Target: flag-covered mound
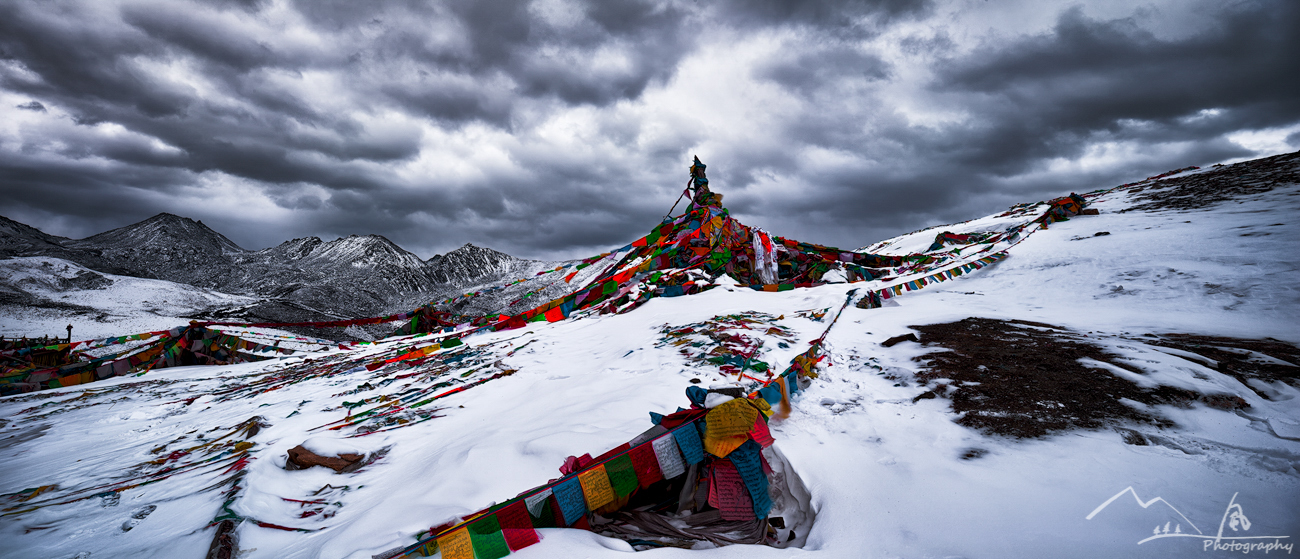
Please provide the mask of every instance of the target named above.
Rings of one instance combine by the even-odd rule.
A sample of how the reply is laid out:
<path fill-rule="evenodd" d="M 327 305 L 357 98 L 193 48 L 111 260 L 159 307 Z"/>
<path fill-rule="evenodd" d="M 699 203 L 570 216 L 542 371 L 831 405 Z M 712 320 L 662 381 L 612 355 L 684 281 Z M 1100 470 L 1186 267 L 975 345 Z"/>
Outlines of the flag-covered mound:
<path fill-rule="evenodd" d="M 1017 208 L 1005 213 L 903 235 L 855 252 L 805 245 L 748 228 L 730 218 L 712 193 L 641 240 L 585 263 L 569 294 L 533 309 L 477 319 L 403 316 L 408 334 L 344 347 L 299 339 L 289 355 L 176 332 L 194 357 L 247 354 L 270 359 L 225 365 L 132 367 L 126 375 L 0 398 L 0 555 L 19 557 L 227 556 L 272 557 L 472 556 L 613 556 L 641 548 L 660 556 L 786 557 L 941 556 L 1186 556 L 1234 543 L 1289 543 L 1300 535 L 1300 417 L 1294 348 L 1300 284 L 1296 279 L 1300 187 L 1284 181 L 1209 206 L 1121 212 L 1164 188 L 1173 194 L 1199 174 L 1184 174 Z M 274 349 L 276 339 L 262 327 L 200 326 Z M 1116 413 L 1088 417 L 1073 393 Z M 1089 370 L 1068 375 L 1033 368 L 1067 362 Z M 1011 418 L 1041 429 L 997 431 L 998 418 Z M 1116 397 L 1103 399 L 1081 379 L 1095 379 Z M 909 332 L 920 340 L 881 343 Z M 1080 200 L 1099 214 L 1078 216 Z"/>

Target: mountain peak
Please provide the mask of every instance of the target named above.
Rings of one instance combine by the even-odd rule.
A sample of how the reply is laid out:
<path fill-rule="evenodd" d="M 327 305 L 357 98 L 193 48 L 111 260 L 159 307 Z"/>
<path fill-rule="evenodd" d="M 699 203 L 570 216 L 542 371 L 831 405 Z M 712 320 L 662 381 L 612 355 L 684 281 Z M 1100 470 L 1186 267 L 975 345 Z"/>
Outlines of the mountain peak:
<path fill-rule="evenodd" d="M 435 281 L 441 283 L 462 282 L 505 269 L 518 259 L 510 255 L 488 248 L 475 246 L 469 242 L 461 247 L 442 255 L 436 255 L 428 259 L 425 263 Z"/>
<path fill-rule="evenodd" d="M 223 253 L 240 253 L 248 252 L 223 235 L 215 231 L 199 221 L 166 212 L 162 212 L 144 220 L 73 242 L 78 244 L 93 245 L 109 244 L 118 245 L 123 243 L 146 244 L 169 241 L 184 244 L 204 245 L 207 251 L 217 250 Z"/>

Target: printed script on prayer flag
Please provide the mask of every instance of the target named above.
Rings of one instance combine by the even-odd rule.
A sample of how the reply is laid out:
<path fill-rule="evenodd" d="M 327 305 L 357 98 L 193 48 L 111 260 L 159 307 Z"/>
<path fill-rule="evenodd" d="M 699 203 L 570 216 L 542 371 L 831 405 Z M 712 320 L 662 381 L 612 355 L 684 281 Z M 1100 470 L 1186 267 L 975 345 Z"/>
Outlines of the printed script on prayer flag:
<path fill-rule="evenodd" d="M 473 550 L 477 559 L 499 559 L 508 555 L 509 550 L 505 541 L 498 518 L 495 514 L 489 514 L 470 524 L 468 528 L 472 539 Z"/>
<path fill-rule="evenodd" d="M 637 488 L 638 482 L 631 456 L 625 453 L 608 461 L 605 466 L 611 485 L 616 496 L 620 498 L 628 495 Z"/>
<path fill-rule="evenodd" d="M 703 446 L 699 433 L 693 421 L 684 425 L 673 431 L 672 434 L 683 456 L 689 464 L 696 464 L 700 462 L 704 459 Z"/>
<path fill-rule="evenodd" d="M 670 434 L 654 440 L 652 444 L 662 474 L 665 479 L 672 479 L 686 472 L 686 468 L 674 437 Z"/>
<path fill-rule="evenodd" d="M 525 503 L 521 501 L 515 501 L 499 510 L 496 514 L 500 523 L 503 535 L 510 550 L 515 551 L 531 545 L 540 541 L 529 517 Z"/>
<path fill-rule="evenodd" d="M 525 502 L 532 515 L 536 517 L 540 517 L 542 513 L 542 507 L 546 504 L 547 498 L 552 495 L 552 490 L 549 488 L 525 498 Z"/>
<path fill-rule="evenodd" d="M 765 518 L 769 512 L 772 504 L 768 491 L 768 479 L 764 471 L 761 455 L 761 446 L 753 441 L 748 441 L 731 454 L 728 458 L 740 476 L 752 501 L 754 514 L 760 518 Z"/>
<path fill-rule="evenodd" d="M 615 496 L 604 465 L 600 465 L 578 474 L 578 476 L 589 510 L 596 510 L 613 501 Z"/>
<path fill-rule="evenodd" d="M 766 421 L 761 417 L 756 420 L 752 430 L 749 432 L 749 437 L 759 444 L 761 447 L 766 448 L 775 442 L 771 435 Z"/>
<path fill-rule="evenodd" d="M 664 478 L 657 461 L 653 444 L 643 444 L 630 450 L 634 470 L 640 487 L 645 488 Z"/>
<path fill-rule="evenodd" d="M 443 559 L 474 559 L 474 552 L 471 537 L 467 528 L 462 528 L 454 531 L 437 539 L 439 549 Z"/>
<path fill-rule="evenodd" d="M 745 399 L 741 398 L 726 402 L 711 409 L 706 416 L 706 436 L 720 438 L 748 434 L 760 412 Z"/>
<path fill-rule="evenodd" d="M 563 521 L 565 526 L 572 525 L 585 515 L 587 510 L 582 490 L 578 478 L 573 477 L 553 487 L 554 494 L 564 517 Z"/>
<path fill-rule="evenodd" d="M 729 461 L 720 460 L 713 462 L 713 488 L 716 493 L 717 508 L 721 510 L 721 515 L 724 520 L 750 520 L 755 518 L 752 502 L 741 478 L 733 465 Z"/>

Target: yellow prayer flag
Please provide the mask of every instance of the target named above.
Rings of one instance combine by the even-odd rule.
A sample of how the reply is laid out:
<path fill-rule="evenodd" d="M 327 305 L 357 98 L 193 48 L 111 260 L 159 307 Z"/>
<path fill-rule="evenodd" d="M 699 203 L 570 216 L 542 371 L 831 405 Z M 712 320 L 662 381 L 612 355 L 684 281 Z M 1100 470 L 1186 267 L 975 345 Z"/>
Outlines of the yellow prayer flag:
<path fill-rule="evenodd" d="M 474 559 L 472 540 L 467 528 L 462 527 L 452 532 L 437 539 L 437 543 L 442 555 L 442 559 Z"/>
<path fill-rule="evenodd" d="M 706 416 L 706 430 L 703 442 L 704 449 L 715 456 L 725 457 L 749 439 L 748 435 L 760 413 L 753 400 L 742 398 L 729 401 L 712 408 Z"/>
<path fill-rule="evenodd" d="M 604 465 L 600 465 L 581 473 L 578 476 L 589 510 L 595 510 L 600 508 L 614 500 L 615 496 Z"/>
<path fill-rule="evenodd" d="M 706 437 L 726 437 L 747 434 L 758 415 L 758 411 L 750 400 L 742 398 L 728 401 L 711 409 L 706 416 Z"/>

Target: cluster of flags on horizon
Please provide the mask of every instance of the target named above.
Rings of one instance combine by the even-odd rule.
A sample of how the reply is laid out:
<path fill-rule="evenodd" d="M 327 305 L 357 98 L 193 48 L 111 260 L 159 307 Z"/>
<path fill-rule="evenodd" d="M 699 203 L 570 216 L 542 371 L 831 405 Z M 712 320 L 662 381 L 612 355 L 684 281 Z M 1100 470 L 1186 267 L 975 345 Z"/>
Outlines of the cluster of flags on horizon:
<path fill-rule="evenodd" d="M 876 291 L 887 299 L 893 296 L 897 296 L 903 293 L 922 289 L 926 286 L 956 278 L 972 271 L 977 270 L 1006 257 L 1008 253 L 1004 250 L 968 263 L 913 280 L 886 287 Z"/>

